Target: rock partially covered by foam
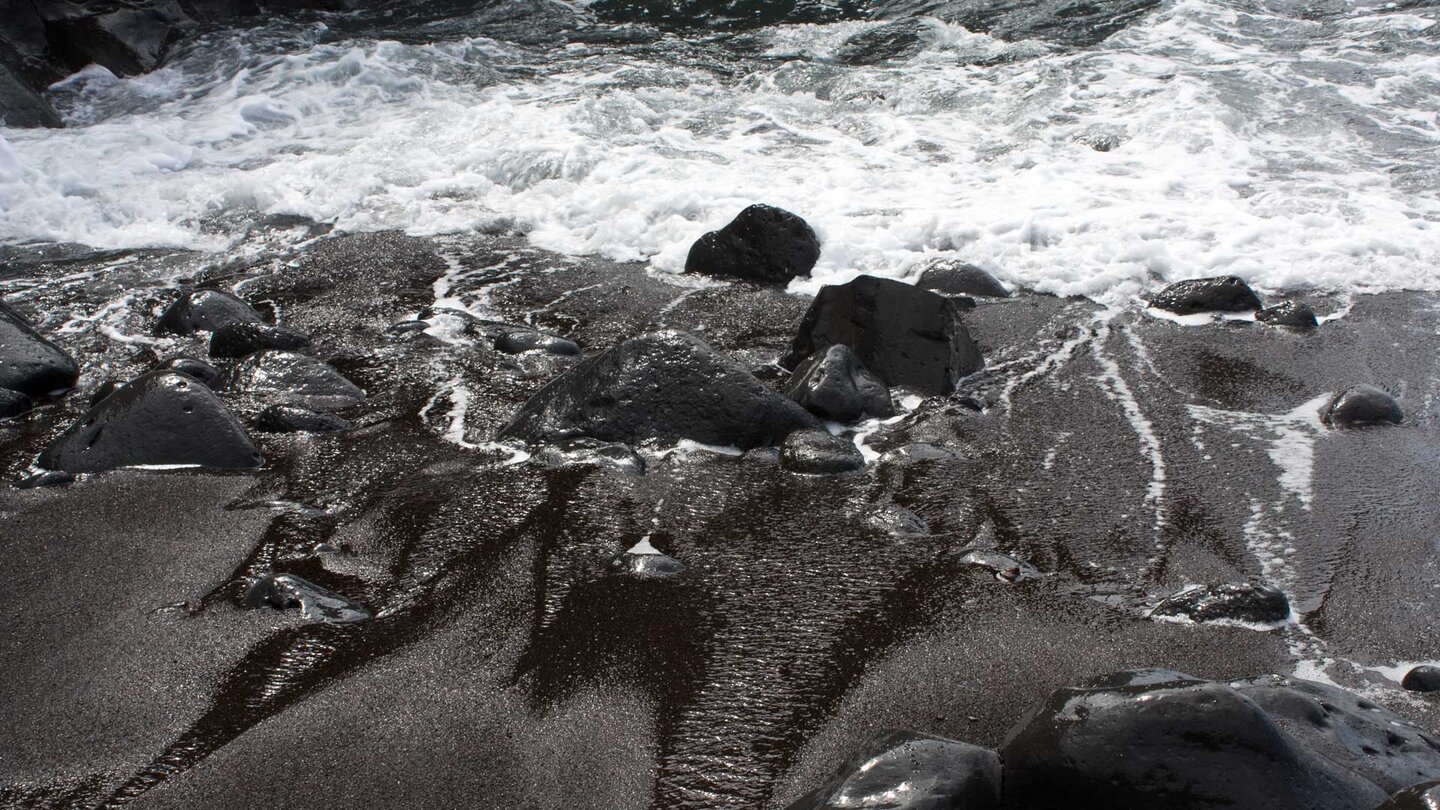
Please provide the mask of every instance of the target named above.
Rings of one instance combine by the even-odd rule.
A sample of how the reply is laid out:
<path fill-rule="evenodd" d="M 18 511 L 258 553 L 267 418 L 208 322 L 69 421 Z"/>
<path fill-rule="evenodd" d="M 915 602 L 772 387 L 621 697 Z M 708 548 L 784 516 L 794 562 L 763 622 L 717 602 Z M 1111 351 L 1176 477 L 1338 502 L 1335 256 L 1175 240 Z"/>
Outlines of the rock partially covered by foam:
<path fill-rule="evenodd" d="M 837 344 L 813 355 L 798 366 L 784 388 L 784 393 L 807 410 L 822 418 L 851 423 L 866 417 L 889 417 L 895 413 L 889 390 L 881 380 L 867 370 L 849 347 Z"/>
<path fill-rule="evenodd" d="M 868 65 L 909 58 L 919 53 L 924 49 L 930 28 L 920 19 L 906 18 L 863 31 L 851 36 L 836 50 L 834 57 L 837 61 L 851 65 Z"/>
<path fill-rule="evenodd" d="M 1153 307 L 1184 315 L 1209 312 L 1237 312 L 1262 309 L 1262 302 L 1245 281 L 1235 276 L 1222 276 L 1181 281 L 1170 285 L 1155 295 L 1149 303 Z"/>
<path fill-rule="evenodd" d="M 307 336 L 284 327 L 261 322 L 238 322 L 228 324 L 216 330 L 212 336 L 209 346 L 210 356 L 218 358 L 241 358 L 258 351 L 271 350 L 298 351 L 308 348 L 311 342 Z"/>
<path fill-rule="evenodd" d="M 1304 302 L 1286 301 L 1260 310 L 1256 314 L 1257 321 L 1274 326 L 1302 330 L 1318 328 L 1318 320 L 1312 307 Z"/>
<path fill-rule="evenodd" d="M 1403 420 L 1403 412 L 1398 403 L 1391 395 L 1373 386 L 1363 384 L 1350 387 L 1338 393 L 1327 402 L 1320 412 L 1321 421 L 1329 427 L 1340 429 L 1364 427 L 1389 424 L 1400 424 Z"/>
<path fill-rule="evenodd" d="M 39 467 L 76 473 L 90 473 L 137 465 L 191 465 L 230 469 L 258 467 L 264 460 L 249 439 L 242 424 L 210 390 L 190 376 L 172 371 L 154 371 L 136 378 L 95 405 L 40 455 Z"/>
<path fill-rule="evenodd" d="M 297 576 L 286 574 L 273 574 L 253 580 L 243 596 L 243 604 L 251 609 L 267 607 L 277 610 L 298 609 L 304 617 L 313 621 L 337 624 L 351 623 L 370 619 L 372 615 L 368 610 L 349 599 Z"/>
<path fill-rule="evenodd" d="M 1440 691 L 1440 667 L 1429 665 L 1420 665 L 1409 670 L 1401 681 L 1401 687 L 1409 691 L 1424 692 L 1435 692 Z"/>
<path fill-rule="evenodd" d="M 605 441 L 635 444 L 647 440 L 671 442 L 687 439 L 703 443 L 747 448 L 776 445 L 794 430 L 819 428 L 819 422 L 799 406 L 763 385 L 759 380 L 697 338 L 679 331 L 661 331 L 630 338 L 602 353 L 583 360 L 538 391 L 500 432 L 498 437 L 548 443 L 585 436 Z"/>
<path fill-rule="evenodd" d="M 782 365 L 793 370 L 813 354 L 836 344 L 850 347 L 866 368 L 889 386 L 911 386 L 927 394 L 950 394 L 959 380 L 983 367 L 980 350 L 961 320 L 959 308 L 952 299 L 901 282 L 870 276 L 861 276 L 845 284 L 824 286 L 806 313 L 789 353 L 782 359 Z"/>
<path fill-rule="evenodd" d="M 788 806 L 787 810 L 840 810 L 850 808 L 885 808 L 889 810 L 996 810 L 1000 807 L 1001 763 L 995 752 L 962 742 L 916 732 L 899 731 L 883 734 L 870 741 L 822 786 Z"/>
<path fill-rule="evenodd" d="M 792 433 L 785 440 L 781 448 L 780 465 L 789 471 L 808 474 L 829 475 L 845 473 L 861 469 L 865 466 L 864 458 L 854 443 L 823 430 L 806 430 Z"/>
<path fill-rule="evenodd" d="M 1173 680 L 1149 677 L 1134 679 L 1112 676 L 1095 685 L 1058 689 L 1012 733 L 1000 752 L 1004 765 L 1004 797 L 1007 808 L 1108 807 L 1163 808 L 1167 810 L 1209 810 L 1213 808 L 1287 808 L 1291 810 L 1351 810 L 1377 805 L 1388 793 L 1368 779 L 1315 752 L 1284 731 L 1260 705 L 1226 684 L 1197 683 L 1186 675 Z"/>
<path fill-rule="evenodd" d="M 923 271 L 917 282 L 918 287 L 944 295 L 950 296 L 1009 297 L 1010 291 L 987 271 L 973 264 L 943 260 L 932 264 Z"/>
<path fill-rule="evenodd" d="M 250 355 L 238 363 L 220 382 L 220 390 L 245 394 L 264 404 L 293 405 L 317 411 L 339 410 L 359 404 L 365 400 L 364 392 L 332 367 L 317 359 L 292 352 L 267 350 Z"/>
<path fill-rule="evenodd" d="M 1407 788 L 1394 794 L 1375 810 L 1440 810 L 1440 781 L 1431 781 Z"/>
<path fill-rule="evenodd" d="M 736 218 L 720 230 L 707 233 L 693 244 L 688 254 L 685 272 L 716 276 L 730 276 L 775 283 L 787 283 L 791 278 L 807 276 L 820 257 L 820 241 L 809 225 L 797 215 L 772 206 L 757 204 L 744 209 Z"/>
<path fill-rule="evenodd" d="M 58 128 L 63 126 L 63 122 L 56 111 L 43 96 L 29 87 L 4 64 L 0 62 L 0 125 L 19 128 L 34 128 L 41 127 Z"/>
<path fill-rule="evenodd" d="M 160 333 L 189 335 L 199 331 L 215 331 L 233 323 L 259 323 L 264 320 L 249 304 L 232 294 L 221 290 L 205 289 L 183 294 L 162 313 L 157 329 Z"/>
<path fill-rule="evenodd" d="M 1161 601 L 1151 612 L 1150 616 L 1166 618 L 1182 618 L 1197 622 L 1228 620 L 1258 624 L 1270 624 L 1284 621 L 1290 616 L 1290 605 L 1284 593 L 1276 588 L 1256 583 L 1223 583 L 1187 588 Z"/>
<path fill-rule="evenodd" d="M 65 352 L 42 335 L 15 311 L 0 302 L 0 388 L 16 391 L 33 398 L 74 387 L 78 378 L 79 370 L 74 360 Z"/>
<path fill-rule="evenodd" d="M 188 24 L 194 25 L 181 11 L 178 4 L 158 3 L 147 7 L 131 8 L 120 7 L 104 13 L 69 15 L 50 21 L 47 25 L 47 35 L 51 44 L 52 56 L 76 70 L 92 63 L 101 65 L 120 76 L 138 75 L 154 69 L 161 63 L 170 45 L 182 36 Z"/>

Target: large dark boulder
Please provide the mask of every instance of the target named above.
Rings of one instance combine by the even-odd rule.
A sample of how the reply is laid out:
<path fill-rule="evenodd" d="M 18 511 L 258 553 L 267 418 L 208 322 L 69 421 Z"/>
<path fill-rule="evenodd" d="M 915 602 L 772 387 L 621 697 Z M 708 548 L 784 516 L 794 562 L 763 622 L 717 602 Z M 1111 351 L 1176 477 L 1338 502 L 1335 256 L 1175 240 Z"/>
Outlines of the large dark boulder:
<path fill-rule="evenodd" d="M 600 354 L 584 359 L 538 391 L 500 431 L 499 437 L 537 442 L 566 440 L 582 436 L 632 445 L 649 439 L 672 443 L 681 439 L 742 448 L 776 445 L 794 430 L 819 428 L 819 422 L 802 408 L 763 385 L 749 373 L 694 337 L 678 331 L 661 331 L 633 337 Z"/>
<path fill-rule="evenodd" d="M 1431 781 L 1407 788 L 1394 794 L 1375 810 L 1440 810 L 1440 781 Z"/>
<path fill-rule="evenodd" d="M 63 127 L 63 123 L 59 115 L 44 97 L 26 84 L 4 64 L 0 64 L 0 126 L 23 128 L 48 127 L 54 128 Z"/>
<path fill-rule="evenodd" d="M 1440 692 L 1440 667 L 1429 665 L 1420 665 L 1410 669 L 1402 679 L 1401 685 L 1405 690 L 1420 692 Z"/>
<path fill-rule="evenodd" d="M 946 260 L 942 260 L 934 263 L 924 270 L 917 281 L 918 287 L 949 296 L 1009 297 L 1010 291 L 992 275 L 976 265 Z"/>
<path fill-rule="evenodd" d="M 887 810 L 994 810 L 1000 807 L 1001 763 L 995 752 L 962 742 L 916 732 L 901 731 L 884 734 L 870 741 L 829 780 L 819 788 L 788 806 L 787 810 L 850 810 L 858 808 L 883 808 Z"/>
<path fill-rule="evenodd" d="M 1403 412 L 1398 403 L 1391 395 L 1373 386 L 1363 384 L 1350 387 L 1334 395 L 1320 411 L 1321 421 L 1327 426 L 1339 429 L 1356 428 L 1389 424 L 1400 424 L 1403 420 Z"/>
<path fill-rule="evenodd" d="M 794 372 L 784 388 L 784 393 L 807 410 L 823 418 L 843 422 L 852 422 L 867 417 L 892 417 L 895 411 L 889 392 L 884 383 L 868 371 L 849 347 L 837 343 L 805 360 Z"/>
<path fill-rule="evenodd" d="M 146 465 L 196 465 L 215 468 L 253 468 L 264 461 L 246 434 L 243 425 L 210 390 L 190 376 L 170 371 L 155 371 L 138 377 L 94 406 L 40 455 L 39 467 L 77 473 L 99 472 L 125 466 Z"/>
<path fill-rule="evenodd" d="M 1150 677 L 1135 679 L 1111 678 L 1096 685 L 1060 689 L 1016 728 L 1003 746 L 1005 807 L 1028 810 L 1059 810 L 1063 808 L 1145 808 L 1149 810 L 1194 810 L 1280 808 L 1291 810 L 1354 810 L 1378 805 L 1387 793 L 1375 783 L 1314 752 L 1283 730 L 1259 704 L 1229 686 L 1178 676 L 1173 680 Z"/>
<path fill-rule="evenodd" d="M 23 414 L 34 408 L 34 401 L 24 393 L 8 389 L 0 388 L 0 420 L 12 418 Z"/>
<path fill-rule="evenodd" d="M 78 379 L 79 370 L 75 362 L 68 354 L 45 338 L 18 314 L 0 302 L 0 387 L 19 392 L 31 397 L 39 397 L 73 387 Z"/>
<path fill-rule="evenodd" d="M 167 308 L 161 316 L 157 330 L 161 334 L 167 333 L 190 335 L 197 331 L 216 331 L 227 325 L 235 323 L 259 323 L 264 319 L 248 304 L 233 294 L 219 290 L 206 289 L 185 293 Z"/>
<path fill-rule="evenodd" d="M 137 75 L 152 70 L 161 64 L 170 45 L 180 38 L 193 23 L 182 11 L 178 3 L 161 1 L 135 8 L 120 7 L 103 13 L 83 14 L 52 20 L 47 23 L 47 34 L 53 58 L 75 71 L 91 63 L 98 64 L 121 76 Z"/>
<path fill-rule="evenodd" d="M 823 430 L 805 430 L 791 433 L 781 445 L 780 465 L 789 471 L 808 474 L 825 475 L 839 474 L 859 470 L 865 466 L 865 459 L 854 443 Z"/>
<path fill-rule="evenodd" d="M 960 309 L 947 297 L 897 281 L 870 276 L 861 276 L 845 284 L 824 286 L 805 315 L 789 353 L 782 360 L 783 366 L 793 369 L 817 352 L 837 344 L 850 347 L 867 369 L 890 386 L 908 386 L 928 394 L 943 395 L 951 393 L 960 379 L 980 369 L 983 364 L 979 348 L 960 319 Z"/>
<path fill-rule="evenodd" d="M 1185 589 L 1164 599 L 1151 612 L 1151 616 L 1165 618 L 1182 618 L 1197 622 L 1220 621 L 1234 621 L 1258 624 L 1268 624 L 1286 621 L 1290 614 L 1290 605 L 1284 593 L 1276 588 L 1256 583 L 1223 583 Z"/>
<path fill-rule="evenodd" d="M 210 356 L 217 358 L 241 358 L 258 351 L 270 349 L 291 351 L 307 349 L 311 343 L 309 337 L 284 327 L 261 322 L 236 322 L 222 326 L 213 333 L 209 346 Z"/>
<path fill-rule="evenodd" d="M 785 283 L 793 278 L 807 276 L 820 256 L 820 241 L 808 224 L 797 215 L 775 207 L 757 204 L 744 209 L 736 218 L 720 230 L 707 233 L 693 244 L 688 254 L 685 272 L 716 276 L 730 276 L 775 283 Z"/>
<path fill-rule="evenodd" d="M 264 404 L 292 405 L 318 411 L 338 410 L 359 404 L 365 400 L 365 393 L 328 364 L 311 357 L 291 352 L 266 350 L 252 354 L 240 361 L 218 383 L 219 390 L 244 394 Z"/>
<path fill-rule="evenodd" d="M 1170 285 L 1155 295 L 1149 303 L 1153 307 L 1184 315 L 1208 312 L 1237 312 L 1262 309 L 1262 302 L 1245 281 L 1235 276 L 1225 276 L 1181 281 Z"/>

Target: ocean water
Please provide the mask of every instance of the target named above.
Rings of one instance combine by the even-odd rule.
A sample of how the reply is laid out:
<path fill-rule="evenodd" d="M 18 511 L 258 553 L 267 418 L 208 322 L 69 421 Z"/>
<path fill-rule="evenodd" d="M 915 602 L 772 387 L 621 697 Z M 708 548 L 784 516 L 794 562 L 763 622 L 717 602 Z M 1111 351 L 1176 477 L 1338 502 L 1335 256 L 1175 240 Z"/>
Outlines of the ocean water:
<path fill-rule="evenodd" d="M 825 242 L 813 277 L 792 285 L 801 294 L 864 272 L 908 279 L 937 257 L 982 264 L 1010 285 L 1116 303 L 1181 278 L 1235 273 L 1266 292 L 1440 289 L 1440 7 L 1429 5 L 1170 0 L 1093 46 L 974 33 L 923 3 L 911 23 L 919 46 L 875 65 L 845 64 L 847 40 L 886 23 L 870 19 L 775 25 L 738 32 L 662 31 L 658 37 L 589 37 L 590 43 L 520 44 L 470 34 L 463 21 L 400 32 L 345 26 L 342 18 L 272 23 L 239 36 L 220 34 L 185 46 L 160 71 L 123 80 L 95 66 L 52 88 L 69 129 L 0 131 L 0 242 L 72 241 L 104 248 L 177 247 L 223 252 L 243 240 L 247 222 L 266 214 L 301 215 L 350 231 L 398 229 L 417 235 L 517 229 L 545 250 L 649 262 L 657 272 L 680 273 L 690 243 L 754 201 L 779 205 L 805 216 Z M 576 8 L 589 33 L 629 30 Z"/>

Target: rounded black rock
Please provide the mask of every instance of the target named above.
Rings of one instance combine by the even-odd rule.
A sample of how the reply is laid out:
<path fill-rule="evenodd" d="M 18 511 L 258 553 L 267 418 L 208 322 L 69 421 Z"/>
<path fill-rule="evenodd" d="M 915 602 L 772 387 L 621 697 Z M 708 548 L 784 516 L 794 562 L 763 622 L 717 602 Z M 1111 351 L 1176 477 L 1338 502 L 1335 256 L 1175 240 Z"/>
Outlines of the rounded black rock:
<path fill-rule="evenodd" d="M 1291 611 L 1288 599 L 1282 591 L 1266 585 L 1251 583 L 1224 583 L 1185 589 L 1164 599 L 1151 612 L 1151 616 L 1166 618 L 1184 618 L 1197 622 L 1229 620 L 1258 624 L 1271 624 L 1288 620 Z"/>
<path fill-rule="evenodd" d="M 1356 385 L 1341 391 L 1329 400 L 1320 412 L 1321 422 L 1333 428 L 1342 429 L 1401 423 L 1403 419 L 1403 412 L 1396 400 L 1386 392 L 1369 385 Z"/>
<path fill-rule="evenodd" d="M 124 381 L 113 379 L 103 380 L 92 393 L 89 402 L 92 407 L 96 405 L 120 389 L 124 385 Z"/>
<path fill-rule="evenodd" d="M 1256 314 L 1256 320 L 1273 326 L 1284 327 L 1300 330 L 1308 330 L 1317 328 L 1319 323 L 1313 308 L 1304 302 L 1287 301 L 1259 310 Z"/>
<path fill-rule="evenodd" d="M 349 430 L 352 426 L 349 422 L 333 414 L 313 411 L 302 407 L 287 405 L 272 405 L 257 415 L 253 424 L 255 429 L 263 432 L 280 433 L 298 432 L 313 433 L 329 433 Z"/>
<path fill-rule="evenodd" d="M 202 360 L 181 356 L 167 359 L 158 367 L 161 369 L 170 370 L 186 374 L 198 380 L 208 387 L 213 388 L 221 376 L 220 371 L 212 365 Z"/>
<path fill-rule="evenodd" d="M 823 418 L 843 422 L 853 422 L 865 417 L 889 417 L 895 413 L 889 390 L 881 380 L 867 370 L 848 346 L 836 344 L 810 357 L 797 368 L 784 388 L 784 393 L 807 410 Z"/>
<path fill-rule="evenodd" d="M 1417 692 L 1440 692 L 1440 667 L 1429 665 L 1422 665 L 1411 668 L 1402 679 L 1401 684 L 1404 689 Z"/>
<path fill-rule="evenodd" d="M 823 785 L 788 806 L 785 810 L 832 810 L 836 808 L 887 808 L 891 810 L 940 810 L 945 807 L 960 810 L 996 810 L 1000 809 L 1001 763 L 995 752 L 967 743 L 913 731 L 896 731 L 882 734 L 870 741 Z"/>
<path fill-rule="evenodd" d="M 16 391 L 34 399 L 72 388 L 78 379 L 79 370 L 73 358 L 42 335 L 21 316 L 5 304 L 0 303 L 0 388 Z"/>
<path fill-rule="evenodd" d="M 229 359 L 245 357 L 255 352 L 266 350 L 296 351 L 308 348 L 311 343 L 309 337 L 284 327 L 260 322 L 229 323 L 213 332 L 209 345 L 209 352 L 212 357 Z"/>
<path fill-rule="evenodd" d="M 1150 302 L 1150 306 L 1183 315 L 1210 312 L 1237 312 L 1262 309 L 1262 302 L 1245 281 L 1235 276 L 1222 276 L 1181 281 L 1170 285 L 1155 295 Z"/>
<path fill-rule="evenodd" d="M 973 264 L 946 260 L 941 260 L 932 264 L 922 272 L 917 282 L 918 287 L 948 296 L 1010 297 L 1010 291 L 988 271 Z"/>
<path fill-rule="evenodd" d="M 821 250 L 819 238 L 805 220 L 789 211 L 757 203 L 746 208 L 723 228 L 705 234 L 691 246 L 684 271 L 704 275 L 737 277 L 772 283 L 785 283 L 793 278 L 807 276 L 818 260 Z"/>
<path fill-rule="evenodd" d="M 1404 789 L 1392 795 L 1375 810 L 1440 810 L 1440 781 L 1428 781 Z"/>
<path fill-rule="evenodd" d="M 580 347 L 574 342 L 561 337 L 536 330 L 515 330 L 499 334 L 494 341 L 496 349 L 507 354 L 518 354 L 530 351 L 541 351 L 548 354 L 563 356 L 575 356 L 581 353 Z"/>
<path fill-rule="evenodd" d="M 780 466 L 793 472 L 809 474 L 839 474 L 862 469 L 865 465 L 864 457 L 854 443 L 843 438 L 832 435 L 825 431 L 806 430 L 793 432 L 787 437 L 781 447 L 780 456 Z"/>
<path fill-rule="evenodd" d="M 206 289 L 183 294 L 164 311 L 157 327 L 157 332 L 184 335 L 189 335 L 199 331 L 214 331 L 233 323 L 260 323 L 264 319 L 249 304 L 231 293 L 220 290 Z"/>
<path fill-rule="evenodd" d="M 8 389 L 0 388 L 0 420 L 13 418 L 28 412 L 34 408 L 34 401 L 24 393 Z"/>

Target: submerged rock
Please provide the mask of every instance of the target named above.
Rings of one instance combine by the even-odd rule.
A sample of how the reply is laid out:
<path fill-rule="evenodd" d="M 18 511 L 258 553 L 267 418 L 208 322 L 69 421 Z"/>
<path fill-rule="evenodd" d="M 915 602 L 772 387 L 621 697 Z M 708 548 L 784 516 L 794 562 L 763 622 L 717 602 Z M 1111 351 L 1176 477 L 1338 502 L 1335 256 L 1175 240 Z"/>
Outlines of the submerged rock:
<path fill-rule="evenodd" d="M 218 358 L 241 358 L 261 350 L 276 350 L 293 351 L 307 349 L 311 343 L 309 337 L 284 327 L 261 322 L 238 322 L 224 325 L 213 333 L 209 345 L 210 356 Z"/>
<path fill-rule="evenodd" d="M 823 430 L 804 430 L 792 433 L 786 438 L 781 448 L 779 461 L 782 468 L 799 473 L 828 475 L 850 472 L 864 468 L 865 464 L 864 457 L 854 443 L 842 437 L 834 436 Z"/>
<path fill-rule="evenodd" d="M 822 786 L 788 806 L 786 810 L 846 810 L 852 808 L 883 808 L 890 810 L 996 810 L 1000 807 L 1001 763 L 995 752 L 962 742 L 916 732 L 898 731 L 878 736 L 869 742 Z"/>
<path fill-rule="evenodd" d="M 925 48 L 925 35 L 929 29 L 923 21 L 913 18 L 907 18 L 888 23 L 856 34 L 848 38 L 834 54 L 835 60 L 848 65 L 869 65 L 892 60 L 906 59 L 919 53 Z"/>
<path fill-rule="evenodd" d="M 1428 665 L 1415 666 L 1408 671 L 1401 681 L 1401 687 L 1409 691 L 1424 692 L 1435 692 L 1440 691 L 1440 667 Z"/>
<path fill-rule="evenodd" d="M 1378 804 L 1387 793 L 1369 780 L 1312 751 L 1284 731 L 1257 703 L 1224 684 L 1198 683 L 1187 677 L 1168 682 L 1108 684 L 1059 689 L 1013 732 L 1002 748 L 1005 806 L 1019 808 L 1102 807 L 1165 808 L 1169 810 L 1209 810 L 1213 808 L 1287 808 L 1291 810 L 1353 810 Z"/>
<path fill-rule="evenodd" d="M 351 623 L 371 619 L 372 615 L 368 610 L 347 598 L 312 583 L 300 577 L 288 574 L 274 574 L 254 580 L 244 593 L 243 603 L 250 608 L 270 607 L 277 610 L 299 609 L 305 618 L 315 621 L 337 624 Z"/>
<path fill-rule="evenodd" d="M 28 86 L 4 64 L 0 62 L 0 126 L 20 128 L 34 128 L 41 127 L 56 128 L 63 127 L 63 122 L 57 112 L 43 96 Z"/>
<path fill-rule="evenodd" d="M 784 393 L 807 410 L 823 418 L 843 422 L 852 422 L 867 417 L 890 417 L 895 411 L 889 392 L 884 383 L 868 371 L 849 347 L 837 344 L 813 355 L 798 366 L 784 388 Z"/>
<path fill-rule="evenodd" d="M 220 390 L 246 394 L 263 403 L 293 405 L 317 411 L 337 410 L 359 404 L 365 400 L 364 392 L 329 365 L 312 357 L 291 352 L 267 350 L 255 353 L 240 361 L 221 381 Z"/>
<path fill-rule="evenodd" d="M 537 330 L 517 328 L 509 331 L 503 331 L 494 338 L 496 350 L 510 354 L 518 354 L 529 351 L 541 351 L 548 354 L 563 356 L 575 356 L 581 353 L 580 347 L 574 342 L 564 338 Z"/>
<path fill-rule="evenodd" d="M 0 387 L 37 398 L 73 387 L 78 378 L 79 370 L 74 360 L 64 351 L 44 337 L 16 312 L 0 302 Z"/>
<path fill-rule="evenodd" d="M 160 368 L 187 374 L 193 377 L 208 387 L 214 387 L 218 381 L 221 375 L 220 371 L 210 364 L 201 360 L 185 357 L 175 357 L 166 360 L 161 364 Z"/>
<path fill-rule="evenodd" d="M 221 290 L 205 289 L 183 294 L 162 313 L 157 329 L 160 333 L 189 335 L 199 331 L 216 331 L 227 325 L 235 323 L 260 323 L 264 320 L 249 304 L 232 294 Z"/>
<path fill-rule="evenodd" d="M 347 431 L 352 427 L 349 422 L 333 414 L 318 412 L 292 405 L 273 405 L 263 410 L 255 419 L 254 424 L 255 429 L 263 432 L 282 433 L 292 432 L 323 433 Z"/>
<path fill-rule="evenodd" d="M 532 396 L 497 436 L 535 442 L 554 442 L 585 436 L 604 441 L 637 444 L 648 439 L 671 443 L 686 438 L 701 443 L 747 448 L 777 444 L 796 429 L 817 429 L 820 423 L 802 408 L 763 385 L 749 373 L 695 337 L 678 331 L 662 331 L 631 338 L 604 352 L 579 362 Z"/>
<path fill-rule="evenodd" d="M 1355 428 L 1387 424 L 1400 424 L 1403 420 L 1403 412 L 1398 403 L 1391 395 L 1373 386 L 1363 384 L 1353 386 L 1338 393 L 1327 402 L 1320 412 L 1321 421 L 1327 426 L 1338 429 Z"/>
<path fill-rule="evenodd" d="M 1224 620 L 1263 624 L 1282 622 L 1290 617 L 1290 606 L 1284 592 L 1270 586 L 1252 583 L 1225 583 L 1188 588 L 1164 599 L 1150 612 L 1150 616 L 1170 618 L 1185 618 L 1198 622 Z"/>
<path fill-rule="evenodd" d="M 928 394 L 948 395 L 960 379 L 982 368 L 981 352 L 961 320 L 957 304 L 943 296 L 901 282 L 862 275 L 846 284 L 824 286 L 806 313 L 789 353 L 781 360 L 783 366 L 793 369 L 817 352 L 836 344 L 850 347 L 867 369 L 890 386 L 908 385 Z"/>
<path fill-rule="evenodd" d="M 897 505 L 889 504 L 874 510 L 867 515 L 866 522 L 871 528 L 894 537 L 923 537 L 931 534 L 928 522 L 913 511 Z"/>
<path fill-rule="evenodd" d="M 1318 320 L 1312 307 L 1304 302 L 1287 301 L 1259 310 L 1256 314 L 1257 321 L 1275 326 L 1297 329 L 1313 329 L 1318 327 Z"/>
<path fill-rule="evenodd" d="M 134 465 L 196 465 L 215 468 L 254 468 L 263 462 L 240 422 L 210 390 L 190 376 L 170 371 L 154 371 L 136 378 L 94 406 L 40 455 L 40 467 L 76 473 L 97 472 Z"/>
<path fill-rule="evenodd" d="M 1394 794 L 1375 810 L 1440 810 L 1440 781 L 1430 781 L 1407 788 Z"/>
<path fill-rule="evenodd" d="M 748 207 L 722 229 L 707 233 L 691 246 L 685 266 L 685 272 L 717 276 L 730 276 L 783 284 L 793 278 L 807 276 L 818 260 L 821 248 L 819 239 L 807 223 L 797 215 L 772 206 L 757 204 Z"/>
<path fill-rule="evenodd" d="M 23 414 L 33 409 L 34 403 L 30 397 L 23 393 L 0 387 L 0 420 L 12 418 Z"/>
<path fill-rule="evenodd" d="M 614 573 L 620 573 L 643 578 L 665 578 L 677 576 L 686 570 L 686 566 L 679 561 L 655 549 L 648 539 L 644 539 L 623 553 L 611 559 L 610 570 Z"/>
<path fill-rule="evenodd" d="M 1170 285 L 1155 295 L 1150 302 L 1150 306 L 1183 315 L 1210 312 L 1236 312 L 1262 309 L 1262 302 L 1245 281 L 1234 275 L 1181 281 Z"/>
<path fill-rule="evenodd" d="M 1010 297 L 1010 291 L 987 271 L 973 264 L 944 260 L 932 264 L 922 272 L 917 282 L 918 287 L 948 296 L 957 296 L 961 295 L 985 297 Z"/>

